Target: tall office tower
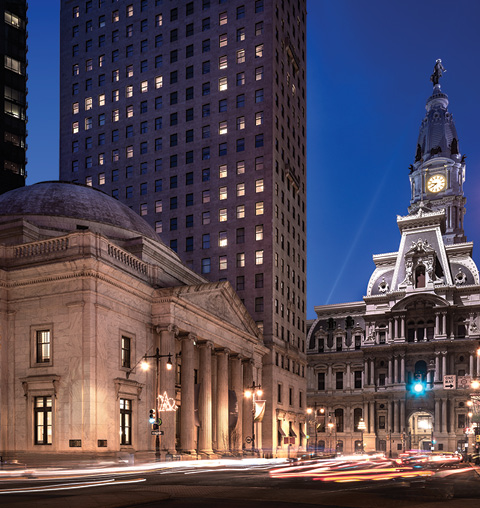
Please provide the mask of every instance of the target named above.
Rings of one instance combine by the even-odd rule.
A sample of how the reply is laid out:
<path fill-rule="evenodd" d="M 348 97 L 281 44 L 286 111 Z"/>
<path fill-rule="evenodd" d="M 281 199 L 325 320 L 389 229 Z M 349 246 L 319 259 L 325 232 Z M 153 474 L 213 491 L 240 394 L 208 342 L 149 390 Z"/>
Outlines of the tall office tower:
<path fill-rule="evenodd" d="M 61 111 L 60 180 L 90 184 L 121 200 L 146 219 L 187 265 L 211 280 L 229 280 L 263 333 L 271 352 L 265 360 L 263 386 L 266 398 L 267 423 L 273 421 L 265 447 L 289 446 L 305 412 L 305 349 L 304 345 L 306 257 L 306 161 L 306 54 L 306 0 L 127 0 L 61 0 Z M 305 443 L 302 430 L 294 445 Z"/>
<path fill-rule="evenodd" d="M 27 89 L 26 85 L 27 77 L 26 71 L 27 63 L 27 32 L 26 28 L 27 20 L 27 0 L 0 0 L 0 8 L 2 13 L 3 35 L 0 39 L 0 50 L 4 62 L 0 69 L 0 91 L 4 99 L 4 109 L 0 114 L 0 194 L 25 185 L 26 147 L 26 101 Z"/>

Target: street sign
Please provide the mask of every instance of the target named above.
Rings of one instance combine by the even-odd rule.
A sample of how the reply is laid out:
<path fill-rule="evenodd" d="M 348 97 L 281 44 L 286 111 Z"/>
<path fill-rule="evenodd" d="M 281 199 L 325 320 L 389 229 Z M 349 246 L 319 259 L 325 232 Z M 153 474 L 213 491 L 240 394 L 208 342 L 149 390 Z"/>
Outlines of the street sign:
<path fill-rule="evenodd" d="M 457 381 L 457 388 L 460 389 L 470 389 L 471 385 L 471 376 L 458 376 Z"/>
<path fill-rule="evenodd" d="M 455 389 L 456 387 L 456 375 L 444 375 L 443 380 L 443 385 L 444 389 Z"/>
<path fill-rule="evenodd" d="M 158 430 L 154 431 L 151 431 L 151 435 L 159 436 L 164 435 L 164 431 Z"/>
<path fill-rule="evenodd" d="M 478 443 L 480 443 L 480 435 L 476 435 L 475 437 L 475 441 Z"/>

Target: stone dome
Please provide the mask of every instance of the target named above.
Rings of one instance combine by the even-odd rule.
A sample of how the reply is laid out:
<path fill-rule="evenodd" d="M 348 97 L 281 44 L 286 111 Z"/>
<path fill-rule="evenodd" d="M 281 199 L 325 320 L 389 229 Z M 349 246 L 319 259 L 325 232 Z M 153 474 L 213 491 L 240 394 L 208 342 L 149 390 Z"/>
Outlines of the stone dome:
<path fill-rule="evenodd" d="M 78 228 L 87 228 L 101 233 L 111 238 L 127 239 L 137 236 L 144 236 L 161 243 L 159 236 L 149 224 L 131 209 L 117 200 L 100 191 L 86 185 L 54 181 L 37 183 L 29 186 L 18 188 L 0 195 L 0 220 L 7 218 L 23 218 L 39 227 L 60 231 L 72 231 Z"/>

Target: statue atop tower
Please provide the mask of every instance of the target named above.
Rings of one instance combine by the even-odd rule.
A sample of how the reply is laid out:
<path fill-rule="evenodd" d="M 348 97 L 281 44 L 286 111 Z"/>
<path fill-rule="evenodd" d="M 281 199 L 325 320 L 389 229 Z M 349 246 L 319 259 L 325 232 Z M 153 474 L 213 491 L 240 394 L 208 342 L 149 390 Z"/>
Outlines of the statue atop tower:
<path fill-rule="evenodd" d="M 437 59 L 434 68 L 434 70 L 430 78 L 434 86 L 439 84 L 439 80 L 440 78 L 446 70 L 442 64 L 442 63 L 441 59 Z"/>

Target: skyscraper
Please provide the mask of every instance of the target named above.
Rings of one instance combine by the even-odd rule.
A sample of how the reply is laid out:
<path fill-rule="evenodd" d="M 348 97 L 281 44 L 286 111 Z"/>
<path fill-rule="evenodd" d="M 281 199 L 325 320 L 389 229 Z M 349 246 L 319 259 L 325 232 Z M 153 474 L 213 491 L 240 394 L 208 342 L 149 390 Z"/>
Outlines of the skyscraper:
<path fill-rule="evenodd" d="M 262 384 L 267 402 L 264 430 L 271 437 L 263 444 L 275 453 L 284 453 L 291 444 L 304 446 L 305 398 L 306 199 L 306 57 L 305 53 L 306 7 L 305 0 L 204 0 L 167 2 L 163 0 L 108 1 L 104 0 L 61 0 L 61 110 L 60 179 L 90 184 L 121 200 L 145 218 L 187 265 L 211 280 L 229 280 L 261 330 L 270 352 L 264 359 Z"/>
<path fill-rule="evenodd" d="M 0 194 L 25 185 L 26 147 L 26 102 L 27 89 L 26 85 L 27 77 L 26 71 L 27 63 L 27 33 L 26 29 L 27 19 L 27 2 L 15 0 L 0 0 L 0 8 L 2 13 L 3 35 L 0 39 L 0 52 L 3 57 L 3 64 L 0 69 L 0 82 L 1 92 L 4 99 L 4 109 L 0 115 Z"/>

